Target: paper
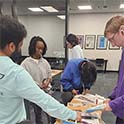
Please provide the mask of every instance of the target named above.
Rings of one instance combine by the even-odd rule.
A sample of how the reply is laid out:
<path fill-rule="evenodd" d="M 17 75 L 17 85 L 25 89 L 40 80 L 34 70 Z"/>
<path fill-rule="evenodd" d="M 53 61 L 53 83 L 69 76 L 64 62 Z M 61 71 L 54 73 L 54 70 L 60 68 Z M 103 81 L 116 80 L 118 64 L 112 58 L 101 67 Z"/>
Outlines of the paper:
<path fill-rule="evenodd" d="M 77 95 L 73 98 L 81 100 L 82 102 L 86 101 L 88 103 L 93 104 L 91 103 L 96 104 L 96 97 L 94 95 L 90 94 L 83 95 L 81 94 L 82 95 Z"/>
<path fill-rule="evenodd" d="M 102 104 L 105 99 L 105 98 L 101 96 L 96 94 L 97 95 L 87 94 L 84 95 L 82 94 L 78 95 L 76 95 L 71 102 L 68 103 L 68 107 L 72 109 L 73 110 L 77 110 L 78 112 L 78 110 L 82 112 L 82 118 L 81 122 L 73 122 L 67 121 L 62 124 L 100 124 L 100 123 L 102 119 L 101 120 L 101 115 L 100 113 L 102 112 L 94 112 L 94 111 L 103 109 L 104 108 L 103 103 L 102 105 L 98 105 L 99 103 Z M 94 106 L 96 107 L 91 107 Z M 88 112 L 90 113 L 85 113 Z"/>
<path fill-rule="evenodd" d="M 104 103 L 102 102 L 106 100 L 104 97 L 97 94 L 96 95 L 88 94 L 84 95 L 80 94 L 82 95 L 77 95 L 73 98 L 83 101 L 81 102 L 85 102 L 91 104 L 99 104 Z"/>

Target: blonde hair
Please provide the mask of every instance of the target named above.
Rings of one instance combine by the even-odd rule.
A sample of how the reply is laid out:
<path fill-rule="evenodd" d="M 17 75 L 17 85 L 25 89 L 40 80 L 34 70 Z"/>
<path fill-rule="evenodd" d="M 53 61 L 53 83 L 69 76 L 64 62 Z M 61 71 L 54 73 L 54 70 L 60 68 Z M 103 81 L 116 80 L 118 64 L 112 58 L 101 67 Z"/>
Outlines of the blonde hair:
<path fill-rule="evenodd" d="M 117 16 L 113 17 L 107 22 L 105 28 L 104 34 L 105 38 L 108 32 L 114 33 L 117 33 L 121 25 L 124 25 L 124 17 L 122 16 Z"/>

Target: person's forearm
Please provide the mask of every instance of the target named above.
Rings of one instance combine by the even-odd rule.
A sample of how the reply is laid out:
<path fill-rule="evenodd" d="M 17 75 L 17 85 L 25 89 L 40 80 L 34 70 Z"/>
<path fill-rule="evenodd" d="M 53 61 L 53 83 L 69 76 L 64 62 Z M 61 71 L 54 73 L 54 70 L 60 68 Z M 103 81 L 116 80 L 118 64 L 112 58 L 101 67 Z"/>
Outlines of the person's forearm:
<path fill-rule="evenodd" d="M 62 104 L 61 104 L 56 100 L 54 98 L 47 94 L 41 89 L 35 88 L 37 87 L 32 87 L 32 90 L 30 89 L 32 91 L 28 91 L 29 94 L 30 92 L 30 97 L 31 95 L 30 99 L 28 94 L 25 95 L 25 97 L 28 96 L 27 99 L 32 102 L 33 102 L 39 106 L 46 112 L 50 115 L 56 118 L 58 118 L 62 120 L 65 120 L 70 119 L 75 120 L 77 118 L 77 114 L 76 112 L 69 109 Z"/>
<path fill-rule="evenodd" d="M 46 80 L 48 84 L 48 85 L 52 82 L 52 78 L 47 78 Z"/>
<path fill-rule="evenodd" d="M 77 119 L 77 115 L 76 112 L 71 110 L 67 108 L 62 104 L 61 104 L 49 95 L 43 93 L 42 95 L 43 99 L 42 97 L 41 101 L 39 105 L 43 108 L 42 109 L 52 116 L 58 118 L 62 120 L 72 119 L 73 120 Z"/>

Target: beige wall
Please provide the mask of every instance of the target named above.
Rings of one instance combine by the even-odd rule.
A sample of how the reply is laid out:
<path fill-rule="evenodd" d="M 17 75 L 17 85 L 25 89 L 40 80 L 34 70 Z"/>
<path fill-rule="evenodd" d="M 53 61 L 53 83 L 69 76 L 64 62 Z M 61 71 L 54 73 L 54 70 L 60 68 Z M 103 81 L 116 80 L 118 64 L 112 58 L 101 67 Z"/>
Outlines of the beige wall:
<path fill-rule="evenodd" d="M 63 42 L 64 33 L 65 29 L 65 22 L 55 16 L 22 16 L 18 18 L 20 19 L 20 21 L 26 26 L 28 33 L 28 35 L 26 39 L 25 40 L 22 51 L 23 55 L 28 55 L 28 54 L 27 50 L 30 38 L 35 35 L 39 35 L 44 38 L 47 43 L 48 47 L 47 56 L 55 56 L 56 51 L 57 52 L 61 54 L 62 53 L 64 53 Z M 119 15 L 117 14 L 76 14 L 74 15 L 70 15 L 69 22 L 69 32 L 74 33 L 78 35 L 85 35 L 92 34 L 97 36 L 98 35 L 103 35 L 105 24 L 109 18 L 113 16 L 114 15 Z M 119 62 L 121 54 L 121 49 L 119 50 L 109 50 L 107 47 L 107 50 L 96 50 L 96 48 L 93 50 L 87 50 L 83 49 L 84 55 L 85 57 L 90 59 L 101 58 L 108 59 L 107 70 L 111 70 L 116 71 L 118 70 Z"/>
<path fill-rule="evenodd" d="M 95 41 L 97 44 L 97 35 L 102 35 L 104 34 L 104 30 L 105 24 L 109 18 L 110 18 L 115 15 L 119 15 L 117 14 L 77 14 L 79 15 L 75 14 L 77 15 L 71 15 L 69 19 L 70 20 L 69 23 L 69 32 L 72 32 L 78 35 L 84 34 L 82 35 L 87 35 L 91 34 L 92 35 L 96 35 L 96 39 Z M 119 50 L 109 50 L 108 46 L 107 49 L 108 50 L 100 50 L 96 49 L 96 45 L 95 44 L 95 49 L 93 50 L 89 50 L 83 49 L 84 55 L 87 58 L 93 59 L 98 58 L 103 58 L 108 60 L 107 69 L 108 70 L 114 70 L 114 71 L 118 70 L 120 57 L 121 55 L 121 49 Z"/>

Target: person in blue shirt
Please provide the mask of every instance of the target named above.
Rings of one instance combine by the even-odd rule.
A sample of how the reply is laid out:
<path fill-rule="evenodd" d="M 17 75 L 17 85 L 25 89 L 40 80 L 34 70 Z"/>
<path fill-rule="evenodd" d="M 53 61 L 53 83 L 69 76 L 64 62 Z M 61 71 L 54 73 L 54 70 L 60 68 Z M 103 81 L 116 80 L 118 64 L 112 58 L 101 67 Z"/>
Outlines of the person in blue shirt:
<path fill-rule="evenodd" d="M 82 59 L 83 58 L 79 59 L 73 59 L 68 62 L 61 77 L 60 81 L 63 87 L 64 94 L 63 92 L 62 96 L 63 102 L 66 106 L 67 102 L 68 102 L 72 99 L 74 95 L 81 94 L 84 92 L 84 94 L 88 92 L 93 84 L 94 84 L 95 81 L 97 76 L 97 72 L 96 67 L 93 63 L 86 59 Z"/>
<path fill-rule="evenodd" d="M 23 40 L 26 36 L 27 32 L 24 26 L 15 19 L 12 18 L 8 16 L 0 16 L 0 124 L 18 124 L 25 121 L 26 119 L 26 113 L 24 103 L 24 99 L 26 99 L 38 105 L 39 106 L 46 112 L 50 115 L 54 117 L 58 118 L 62 120 L 72 119 L 73 120 L 80 120 L 81 122 L 81 113 L 79 112 L 73 111 L 69 109 L 62 104 L 61 104 L 49 95 L 45 93 L 42 89 L 40 89 L 30 75 L 24 68 L 17 64 L 12 61 L 10 57 L 11 57 L 14 52 L 19 52 L 21 49 L 23 42 Z"/>

